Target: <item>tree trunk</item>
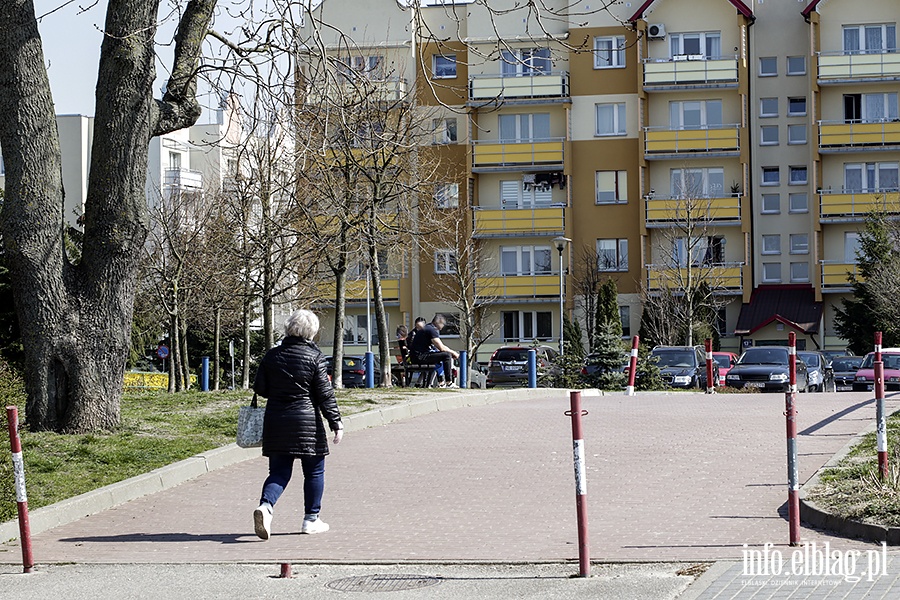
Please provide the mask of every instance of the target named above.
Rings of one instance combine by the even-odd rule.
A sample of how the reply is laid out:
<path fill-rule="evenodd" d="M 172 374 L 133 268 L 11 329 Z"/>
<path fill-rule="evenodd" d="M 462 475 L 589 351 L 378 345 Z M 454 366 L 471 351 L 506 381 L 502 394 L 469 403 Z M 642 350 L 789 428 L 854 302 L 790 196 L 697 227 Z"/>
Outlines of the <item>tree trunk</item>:
<path fill-rule="evenodd" d="M 186 318 L 182 315 L 180 318 L 181 340 L 181 357 L 182 375 L 184 383 L 183 388 L 185 390 L 191 390 L 191 378 L 190 380 L 191 370 L 189 356 L 187 336 L 187 325 Z"/>
<path fill-rule="evenodd" d="M 371 281 L 375 303 L 375 310 L 376 322 L 379 340 L 379 357 L 382 373 L 381 387 L 392 387 L 389 337 L 384 305 L 380 274 L 380 269 L 377 258 L 377 248 L 374 242 L 375 237 L 371 237 L 369 244 L 369 254 Z M 373 218 L 370 227 L 375 223 Z"/>
<path fill-rule="evenodd" d="M 242 389 L 249 389 L 250 385 L 250 364 L 251 354 L 250 350 L 251 338 L 251 332 L 250 328 L 251 320 L 251 297 L 248 290 L 245 291 L 243 310 L 242 338 L 241 383 Z"/>
<path fill-rule="evenodd" d="M 220 361 L 221 355 L 220 351 L 221 339 L 221 307 L 217 306 L 215 309 L 214 328 L 214 346 L 213 369 L 212 391 L 219 391 L 220 381 Z"/>

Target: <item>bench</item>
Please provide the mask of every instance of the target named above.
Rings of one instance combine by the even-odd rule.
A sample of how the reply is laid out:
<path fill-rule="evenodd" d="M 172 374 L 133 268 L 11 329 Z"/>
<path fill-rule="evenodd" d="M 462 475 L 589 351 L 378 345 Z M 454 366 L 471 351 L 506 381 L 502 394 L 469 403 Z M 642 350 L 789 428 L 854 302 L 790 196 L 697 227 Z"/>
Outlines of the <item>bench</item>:
<path fill-rule="evenodd" d="M 436 364 L 417 364 L 408 362 L 408 350 L 398 344 L 396 348 L 397 364 L 391 368 L 397 371 L 400 376 L 400 384 L 404 387 L 410 387 L 414 376 L 419 375 L 418 380 L 418 387 L 431 387 L 434 385 L 436 376 L 435 371 Z"/>

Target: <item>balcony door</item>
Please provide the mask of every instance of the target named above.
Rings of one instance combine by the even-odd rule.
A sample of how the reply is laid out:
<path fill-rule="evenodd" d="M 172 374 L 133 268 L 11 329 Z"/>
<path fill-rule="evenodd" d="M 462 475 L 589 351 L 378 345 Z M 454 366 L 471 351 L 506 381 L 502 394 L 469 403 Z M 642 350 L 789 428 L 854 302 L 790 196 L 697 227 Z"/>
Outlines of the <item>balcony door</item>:
<path fill-rule="evenodd" d="M 670 129 L 703 129 L 709 127 L 721 126 L 723 122 L 723 109 L 721 100 L 702 100 L 698 101 L 676 101 L 670 102 Z"/>
<path fill-rule="evenodd" d="M 878 163 L 848 163 L 844 165 L 844 191 L 852 193 L 871 193 L 880 191 L 891 192 L 896 192 L 900 183 L 900 171 L 898 171 L 898 163 L 892 162 L 882 162 Z"/>
<path fill-rule="evenodd" d="M 541 275 L 552 274 L 552 256 L 550 246 L 503 246 L 501 250 L 501 274 L 505 276 L 534 275 Z"/>
<path fill-rule="evenodd" d="M 528 209 L 551 206 L 552 202 L 552 189 L 548 187 L 539 187 L 531 184 L 526 191 L 522 179 L 500 181 L 501 205 L 504 209 Z"/>
<path fill-rule="evenodd" d="M 670 176 L 671 193 L 674 198 L 720 198 L 725 196 L 724 187 L 724 168 L 696 168 L 694 169 L 672 169 Z"/>
<path fill-rule="evenodd" d="M 550 139 L 550 113 L 529 113 L 527 114 L 511 114 L 499 116 L 500 142 L 505 143 L 530 142 Z"/>

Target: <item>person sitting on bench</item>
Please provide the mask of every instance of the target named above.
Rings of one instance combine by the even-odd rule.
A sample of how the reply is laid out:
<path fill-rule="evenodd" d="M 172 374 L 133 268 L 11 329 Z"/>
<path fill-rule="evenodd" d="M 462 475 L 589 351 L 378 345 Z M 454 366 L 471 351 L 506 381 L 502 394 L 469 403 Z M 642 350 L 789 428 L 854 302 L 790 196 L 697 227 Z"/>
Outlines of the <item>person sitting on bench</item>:
<path fill-rule="evenodd" d="M 413 339 L 409 349 L 413 362 L 420 364 L 434 364 L 441 363 L 443 367 L 445 385 L 452 384 L 452 360 L 459 357 L 459 353 L 446 346 L 440 338 L 440 331 L 446 323 L 445 317 L 441 314 L 436 314 L 431 323 L 426 325 L 423 329 L 417 332 Z M 437 350 L 432 352 L 432 346 Z"/>

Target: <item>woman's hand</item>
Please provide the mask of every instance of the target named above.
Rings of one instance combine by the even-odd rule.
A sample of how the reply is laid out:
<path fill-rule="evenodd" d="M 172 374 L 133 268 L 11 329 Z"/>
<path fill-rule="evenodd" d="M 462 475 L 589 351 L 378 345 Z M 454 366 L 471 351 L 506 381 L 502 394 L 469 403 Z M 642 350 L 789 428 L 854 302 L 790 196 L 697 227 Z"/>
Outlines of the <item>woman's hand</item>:
<path fill-rule="evenodd" d="M 342 439 L 343 435 L 343 425 L 339 424 L 338 428 L 334 431 L 334 435 L 333 442 L 336 445 L 340 443 Z"/>

